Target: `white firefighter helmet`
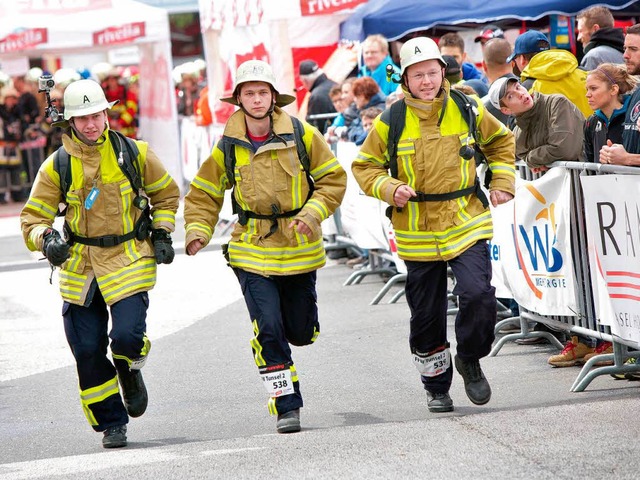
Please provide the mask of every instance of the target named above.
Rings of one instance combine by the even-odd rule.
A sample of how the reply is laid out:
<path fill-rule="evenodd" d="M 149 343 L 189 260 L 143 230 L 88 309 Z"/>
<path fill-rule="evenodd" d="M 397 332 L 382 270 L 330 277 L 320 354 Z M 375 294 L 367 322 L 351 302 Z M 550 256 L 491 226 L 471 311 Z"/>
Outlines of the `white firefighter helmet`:
<path fill-rule="evenodd" d="M 240 85 L 247 82 L 261 82 L 268 83 L 276 93 L 276 105 L 282 107 L 292 103 L 297 99 L 293 96 L 279 93 L 276 88 L 276 79 L 274 74 L 270 65 L 263 61 L 257 60 L 250 60 L 241 64 L 237 69 L 233 94 L 231 97 L 223 98 L 220 100 L 238 106 L 237 97 Z"/>
<path fill-rule="evenodd" d="M 64 88 L 74 81 L 80 80 L 80 74 L 75 70 L 71 68 L 60 68 L 54 73 L 53 78 L 57 86 Z"/>
<path fill-rule="evenodd" d="M 400 52 L 401 75 L 403 75 L 407 67 L 426 60 L 438 60 L 444 68 L 446 64 L 435 41 L 427 37 L 416 37 L 409 40 L 402 45 Z"/>
<path fill-rule="evenodd" d="M 110 108 L 119 101 L 109 102 L 107 101 L 102 87 L 95 81 L 88 79 L 74 81 L 65 89 L 64 96 L 64 119 L 68 120 L 73 117 L 88 115 L 96 113 L 104 110 Z"/>
<path fill-rule="evenodd" d="M 32 67 L 34 68 L 29 69 L 25 77 L 26 80 L 32 82 L 38 82 L 39 77 L 43 75 L 43 71 L 41 68 L 37 67 Z"/>

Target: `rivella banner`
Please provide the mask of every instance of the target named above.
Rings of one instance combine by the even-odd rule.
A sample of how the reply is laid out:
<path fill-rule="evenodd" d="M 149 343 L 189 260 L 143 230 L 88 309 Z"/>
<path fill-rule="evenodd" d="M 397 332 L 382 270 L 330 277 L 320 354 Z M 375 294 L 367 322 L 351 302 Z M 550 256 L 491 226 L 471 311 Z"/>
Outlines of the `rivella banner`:
<path fill-rule="evenodd" d="M 596 315 L 600 323 L 610 326 L 612 334 L 624 339 L 640 344 L 640 178 L 635 175 L 600 175 L 581 177 L 585 208 L 591 278 L 594 292 Z"/>
<path fill-rule="evenodd" d="M 518 183 L 513 204 L 513 214 L 510 227 L 511 240 L 499 237 L 509 234 L 495 222 L 504 221 L 504 217 L 497 216 L 494 220 L 496 236 L 491 244 L 500 245 L 500 256 L 503 272 L 514 299 L 527 309 L 542 315 L 551 315 L 574 316 L 578 313 L 575 291 L 575 276 L 572 259 L 570 228 L 571 189 L 569 172 L 563 168 L 552 168 L 542 177 L 533 181 L 523 181 Z"/>

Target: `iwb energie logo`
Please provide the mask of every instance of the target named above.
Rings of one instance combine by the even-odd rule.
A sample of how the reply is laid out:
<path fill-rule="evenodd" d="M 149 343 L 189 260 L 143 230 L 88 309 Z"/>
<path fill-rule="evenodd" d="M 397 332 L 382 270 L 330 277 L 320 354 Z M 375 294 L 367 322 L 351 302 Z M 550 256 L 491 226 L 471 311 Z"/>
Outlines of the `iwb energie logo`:
<path fill-rule="evenodd" d="M 541 205 L 540 209 L 532 220 L 531 224 L 516 224 L 516 211 L 514 207 L 514 220 L 513 227 L 514 243 L 519 267 L 523 274 L 527 284 L 537 298 L 541 299 L 543 295 L 543 289 L 566 287 L 566 281 L 563 274 L 557 274 L 563 267 L 563 255 L 556 247 L 558 241 L 557 236 L 557 226 L 555 216 L 555 203 L 551 202 L 548 206 L 544 195 L 532 185 L 528 185 L 524 188 L 531 194 L 535 202 Z"/>

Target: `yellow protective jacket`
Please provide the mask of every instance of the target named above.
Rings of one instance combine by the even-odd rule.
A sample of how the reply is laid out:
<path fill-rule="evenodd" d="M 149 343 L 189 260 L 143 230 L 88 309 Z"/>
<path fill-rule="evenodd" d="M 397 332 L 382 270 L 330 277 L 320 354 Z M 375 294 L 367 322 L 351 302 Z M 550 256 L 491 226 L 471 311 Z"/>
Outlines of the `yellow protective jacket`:
<path fill-rule="evenodd" d="M 54 154 L 47 158 L 39 170 L 29 198 L 21 213 L 21 228 L 27 247 L 32 251 L 42 250 L 43 232 L 53 224 L 60 203 L 67 203 L 65 221 L 75 235 L 92 238 L 107 235 L 123 235 L 132 231 L 142 211 L 132 204 L 136 194 L 119 166 L 106 129 L 96 145 L 91 146 L 67 135 L 63 135 L 63 146 L 70 156 L 71 182 L 65 199 L 60 186 L 60 177 L 54 166 Z M 61 266 L 59 281 L 62 298 L 69 303 L 84 305 L 94 277 L 106 302 L 110 305 L 133 294 L 152 289 L 156 281 L 156 263 L 151 239 L 140 241 L 135 238 L 112 247 L 99 247 L 75 243 L 70 250 L 71 257 Z M 161 228 L 171 232 L 175 230 L 175 215 L 179 202 L 179 188 L 159 159 L 148 147 L 146 142 L 136 141 L 139 151 L 137 159 L 143 187 L 152 209 L 152 228 Z M 85 209 L 85 200 L 94 186 L 99 193 L 90 209 Z"/>
<path fill-rule="evenodd" d="M 303 122 L 304 128 L 303 138 L 310 161 L 310 173 L 316 187 L 308 201 L 309 185 L 294 142 L 284 142 L 278 135 L 293 134 L 292 118 L 276 106 L 272 118 L 273 134 L 256 152 L 248 140 L 244 113 L 239 110 L 231 116 L 225 127 L 224 134 L 237 142 L 235 148 L 235 198 L 242 209 L 263 215 L 272 214 L 272 205 L 276 205 L 282 213 L 302 208 L 294 217 L 277 219 L 278 229 L 268 236 L 272 223 L 269 219 L 249 219 L 246 225 L 236 224 L 228 248 L 230 266 L 264 275 L 293 275 L 315 270 L 325 265 L 325 254 L 320 223 L 334 212 L 341 202 L 346 188 L 346 175 L 321 134 L 313 127 Z M 233 187 L 227 179 L 224 155 L 218 142 L 196 175 L 185 198 L 186 245 L 196 239 L 201 239 L 206 245 L 212 237 L 224 199 L 224 191 Z M 302 221 L 312 229 L 311 237 L 298 233 L 288 226 L 294 218 Z"/>
<path fill-rule="evenodd" d="M 587 118 L 594 113 L 589 105 L 586 96 L 586 79 L 588 72 L 580 69 L 577 59 L 571 52 L 560 49 L 552 49 L 535 54 L 520 75 L 523 82 L 527 79 L 534 79 L 530 92 L 538 92 L 546 94 L 561 94 L 568 98 L 582 113 Z"/>
<path fill-rule="evenodd" d="M 394 193 L 400 185 L 407 184 L 415 190 L 428 194 L 439 194 L 457 191 L 473 186 L 476 178 L 476 165 L 474 160 L 464 160 L 458 153 L 468 137 L 468 127 L 463 115 L 449 96 L 449 82 L 444 80 L 443 89 L 433 101 L 416 100 L 403 86 L 407 105 L 405 125 L 398 143 L 398 179 L 391 177 L 388 171 L 388 158 L 387 147 L 389 127 L 379 116 L 374 122 L 371 130 L 352 166 L 353 173 L 364 193 L 394 206 Z M 393 207 L 392 221 L 399 255 L 403 260 L 418 261 L 448 260 L 456 257 L 480 240 L 492 238 L 493 230 L 490 210 L 484 207 L 476 195 L 472 194 L 450 200 L 431 202 L 410 202 L 399 212 Z M 492 173 L 491 190 L 500 190 L 513 194 L 515 190 L 515 146 L 512 132 L 485 110 L 481 101 L 475 96 L 478 113 L 476 120 L 478 137 Z M 447 99 L 441 124 L 437 126 L 446 94 Z"/>

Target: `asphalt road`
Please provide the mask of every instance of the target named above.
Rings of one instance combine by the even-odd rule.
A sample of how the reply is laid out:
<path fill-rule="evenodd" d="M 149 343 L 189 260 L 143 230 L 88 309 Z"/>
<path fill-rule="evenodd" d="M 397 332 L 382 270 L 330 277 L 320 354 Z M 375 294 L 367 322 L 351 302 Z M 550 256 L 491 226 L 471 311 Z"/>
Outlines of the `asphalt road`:
<path fill-rule="evenodd" d="M 267 414 L 266 397 L 250 351 L 251 324 L 237 284 L 216 250 L 193 257 L 179 255 L 171 266 L 161 266 L 158 286 L 151 294 L 149 333 L 154 347 L 143 371 L 151 401 L 145 416 L 129 422 L 129 447 L 110 451 L 101 448 L 101 435 L 91 431 L 81 411 L 73 360 L 64 343 L 56 287 L 48 284 L 48 271 L 16 269 L 0 272 L 0 479 L 98 479 L 323 478 L 555 479 L 639 479 L 639 383 L 599 377 L 581 394 L 568 391 L 579 372 L 578 368 L 551 369 L 545 359 L 558 351 L 549 345 L 527 346 L 507 344 L 497 356 L 481 361 L 494 393 L 490 403 L 478 408 L 466 398 L 461 378 L 456 373 L 451 393 L 456 411 L 445 414 L 429 414 L 419 376 L 411 362 L 408 347 L 408 308 L 404 299 L 397 304 L 368 305 L 383 284 L 379 277 L 367 277 L 360 285 L 341 286 L 352 270 L 333 263 L 320 271 L 318 281 L 321 334 L 314 346 L 293 349 L 305 403 L 300 434 L 279 435 L 275 431 L 275 419 Z M 450 340 L 455 345 L 450 317 Z"/>

